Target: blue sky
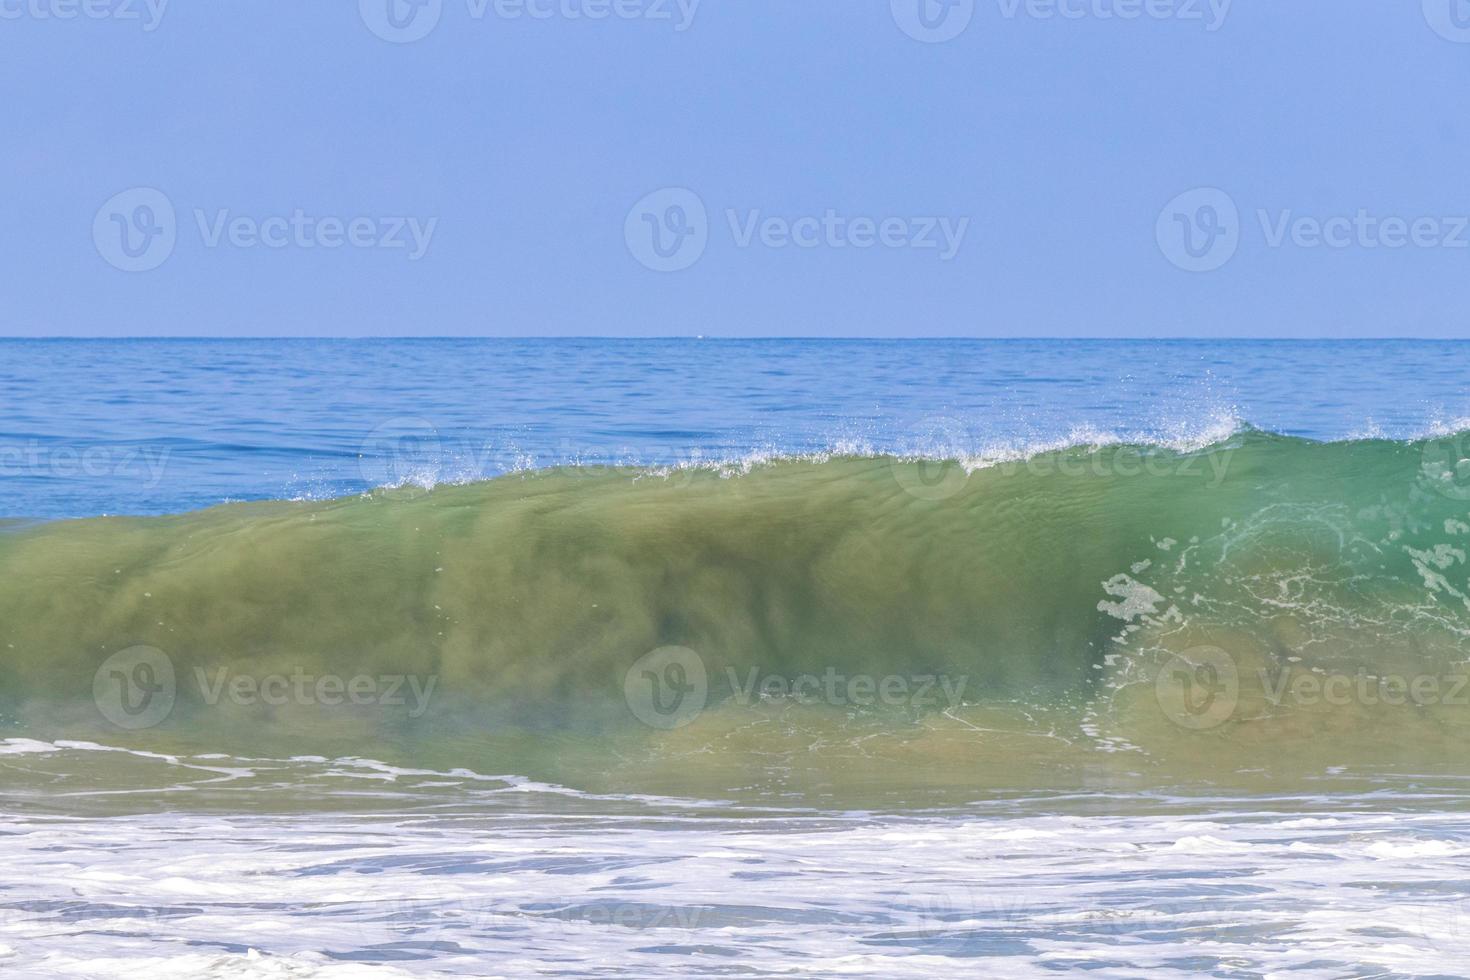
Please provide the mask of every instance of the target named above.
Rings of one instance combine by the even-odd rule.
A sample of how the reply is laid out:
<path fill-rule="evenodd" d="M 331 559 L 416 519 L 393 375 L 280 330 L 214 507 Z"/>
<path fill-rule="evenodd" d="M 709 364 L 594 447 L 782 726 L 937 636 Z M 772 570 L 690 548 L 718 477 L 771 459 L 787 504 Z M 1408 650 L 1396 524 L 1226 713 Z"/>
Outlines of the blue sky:
<path fill-rule="evenodd" d="M 1453 337 L 1470 335 L 1470 139 L 1461 98 L 1470 82 L 1470 0 L 1381 3 L 1124 0 L 610 0 L 370 0 L 185 3 L 158 0 L 0 0 L 0 80 L 4 81 L 0 333 L 11 335 L 636 335 Z"/>

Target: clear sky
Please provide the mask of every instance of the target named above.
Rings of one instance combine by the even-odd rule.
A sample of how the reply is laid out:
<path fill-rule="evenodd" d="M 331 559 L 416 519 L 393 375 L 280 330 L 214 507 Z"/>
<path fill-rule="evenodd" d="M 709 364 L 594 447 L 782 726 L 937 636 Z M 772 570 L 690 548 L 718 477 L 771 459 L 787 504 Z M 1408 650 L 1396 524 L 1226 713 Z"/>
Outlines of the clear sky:
<path fill-rule="evenodd" d="M 14 335 L 221 335 L 1470 336 L 1470 297 L 1470 1 L 1253 0 L 605 0 L 212 0 L 0 0 L 0 167 L 0 333 Z"/>

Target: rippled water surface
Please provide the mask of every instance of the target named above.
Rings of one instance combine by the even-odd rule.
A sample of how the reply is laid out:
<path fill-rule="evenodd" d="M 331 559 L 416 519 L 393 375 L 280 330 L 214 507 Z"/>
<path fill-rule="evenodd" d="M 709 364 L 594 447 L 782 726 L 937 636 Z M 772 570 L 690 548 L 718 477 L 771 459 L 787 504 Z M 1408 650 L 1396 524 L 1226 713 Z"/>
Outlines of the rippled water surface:
<path fill-rule="evenodd" d="M 177 512 L 234 500 L 337 496 L 389 483 L 459 481 L 561 463 L 667 463 L 854 448 L 924 452 L 971 452 L 997 445 L 1041 445 L 1107 435 L 1169 440 L 1225 432 L 1241 420 L 1266 430 L 1324 440 L 1376 433 L 1403 438 L 1470 416 L 1465 380 L 1470 345 L 1456 342 L 837 341 L 689 340 L 268 340 L 0 341 L 0 517 L 27 518 Z"/>

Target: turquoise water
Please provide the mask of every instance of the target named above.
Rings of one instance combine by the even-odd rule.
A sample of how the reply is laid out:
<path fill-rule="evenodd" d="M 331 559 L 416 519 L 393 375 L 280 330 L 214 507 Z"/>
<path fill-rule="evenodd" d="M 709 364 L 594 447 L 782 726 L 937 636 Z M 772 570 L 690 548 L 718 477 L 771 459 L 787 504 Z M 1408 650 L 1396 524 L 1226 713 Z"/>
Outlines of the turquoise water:
<path fill-rule="evenodd" d="M 815 976 L 1413 976 L 1454 975 L 1470 950 L 1465 784 L 1470 745 L 1470 347 L 1451 343 L 594 341 L 0 342 L 0 481 L 0 971 L 28 977 Z"/>

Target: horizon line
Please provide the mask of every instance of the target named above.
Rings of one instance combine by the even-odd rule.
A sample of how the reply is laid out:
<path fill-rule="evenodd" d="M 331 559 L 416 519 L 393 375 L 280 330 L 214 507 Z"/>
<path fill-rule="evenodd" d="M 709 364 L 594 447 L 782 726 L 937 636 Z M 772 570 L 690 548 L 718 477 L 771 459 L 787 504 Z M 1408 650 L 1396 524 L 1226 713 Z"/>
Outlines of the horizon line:
<path fill-rule="evenodd" d="M 1058 335 L 984 336 L 965 335 L 908 337 L 904 336 L 740 335 L 544 335 L 522 334 L 492 335 L 366 335 L 339 336 L 327 335 L 138 335 L 116 336 L 92 335 L 0 335 L 0 341 L 85 341 L 89 342 L 176 341 L 202 342 L 219 341 L 316 341 L 339 342 L 382 341 L 760 341 L 915 342 L 1007 342 L 1052 341 L 1120 343 L 1127 342 L 1227 343 L 1246 342 L 1308 343 L 1370 343 L 1395 342 L 1467 343 L 1470 337 L 1379 336 L 1365 337 L 1301 337 L 1261 336 L 1220 337 L 1192 336 L 1115 336 L 1101 337 Z"/>

